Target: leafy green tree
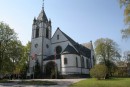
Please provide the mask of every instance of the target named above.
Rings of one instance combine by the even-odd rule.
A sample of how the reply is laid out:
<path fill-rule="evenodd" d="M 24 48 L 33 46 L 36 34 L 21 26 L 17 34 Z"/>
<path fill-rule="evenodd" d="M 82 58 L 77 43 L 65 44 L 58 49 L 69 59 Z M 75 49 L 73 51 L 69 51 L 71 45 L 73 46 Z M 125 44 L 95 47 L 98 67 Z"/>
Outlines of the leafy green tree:
<path fill-rule="evenodd" d="M 125 7 L 124 12 L 124 18 L 125 16 L 124 20 L 126 27 L 125 29 L 121 30 L 123 37 L 124 38 L 128 38 L 130 35 L 130 0 L 119 0 L 120 4 L 121 7 Z"/>
<path fill-rule="evenodd" d="M 120 55 L 118 51 L 119 51 L 118 46 L 119 45 L 115 44 L 117 43 L 112 40 L 107 38 L 101 38 L 97 40 L 96 40 L 94 44 L 95 44 L 95 49 L 96 57 L 98 61 L 103 63 L 107 66 L 108 70 L 108 75 L 110 75 L 112 67 L 110 67 L 114 64 L 110 64 L 115 61 L 119 58 L 120 58 Z"/>
<path fill-rule="evenodd" d="M 98 80 L 103 79 L 105 79 L 106 76 L 108 71 L 107 67 L 103 64 L 97 64 L 99 65 L 95 65 L 90 71 L 90 75 L 94 78 L 97 78 Z"/>
<path fill-rule="evenodd" d="M 29 54 L 28 52 L 30 51 L 30 47 L 31 43 L 29 41 L 26 46 L 23 46 L 21 42 L 21 40 L 20 42 L 17 38 L 17 35 L 14 30 L 9 27 L 10 26 L 5 23 L 1 22 L 0 23 L 0 74 L 13 74 L 20 75 L 20 74 L 24 75 L 24 77 L 26 76 L 28 65 L 28 54 Z"/>
<path fill-rule="evenodd" d="M 12 62 L 12 60 L 10 59 L 12 56 L 11 52 L 10 54 L 11 50 L 10 52 L 10 46 L 12 45 L 10 45 L 13 41 L 17 41 L 17 36 L 13 29 L 10 28 L 9 25 L 6 24 L 2 22 L 0 22 L 0 73 L 4 73 L 11 72 L 12 68 L 11 70 Z"/>
<path fill-rule="evenodd" d="M 23 78 L 26 78 L 26 74 L 28 69 L 28 63 L 29 59 L 28 61 L 29 54 L 31 43 L 29 42 L 25 45 L 27 46 L 21 46 L 22 49 L 20 53 L 21 53 L 21 58 L 20 56 L 19 60 L 15 65 L 15 73 L 20 74 L 21 74 Z"/>
<path fill-rule="evenodd" d="M 130 51 L 125 51 L 123 55 L 123 56 L 122 60 L 125 62 L 130 62 Z"/>
<path fill-rule="evenodd" d="M 13 74 L 17 74 L 16 69 L 16 68 L 18 65 L 20 60 L 21 60 L 23 53 L 23 47 L 20 41 L 12 41 L 12 42 L 9 47 L 10 47 L 10 51 L 9 49 L 10 53 L 9 51 L 10 55 L 10 59 L 11 59 L 13 64 L 12 68 L 12 72 Z"/>

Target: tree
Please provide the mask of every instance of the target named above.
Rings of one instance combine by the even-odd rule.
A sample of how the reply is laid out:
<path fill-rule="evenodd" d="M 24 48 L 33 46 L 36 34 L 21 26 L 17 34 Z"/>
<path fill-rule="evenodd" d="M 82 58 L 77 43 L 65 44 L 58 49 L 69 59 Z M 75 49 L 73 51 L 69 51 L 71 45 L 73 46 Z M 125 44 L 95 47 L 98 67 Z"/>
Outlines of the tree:
<path fill-rule="evenodd" d="M 57 67 L 55 63 L 56 62 L 51 61 L 46 64 L 44 74 L 45 72 L 46 76 L 52 78 L 50 79 L 54 78 L 58 78 L 56 77 L 60 75 L 59 74 L 57 71 Z"/>
<path fill-rule="evenodd" d="M 10 58 L 11 58 L 12 54 L 10 53 L 11 51 L 10 50 L 10 46 L 11 46 L 13 45 L 9 45 L 14 41 L 17 41 L 17 36 L 13 29 L 10 28 L 9 25 L 6 24 L 2 22 L 0 22 L 0 73 L 6 73 L 11 71 L 12 61 Z"/>
<path fill-rule="evenodd" d="M 127 63 L 130 62 L 130 51 L 125 51 L 123 57 L 123 61 Z"/>
<path fill-rule="evenodd" d="M 99 65 L 95 65 L 90 71 L 90 75 L 93 77 L 99 79 L 97 80 L 104 79 L 105 79 L 107 72 L 108 69 L 107 68 L 104 64 L 97 64 Z"/>
<path fill-rule="evenodd" d="M 22 49 L 20 53 L 21 53 L 21 58 L 20 56 L 19 60 L 15 65 L 15 73 L 19 75 L 20 73 L 22 76 L 22 78 L 26 78 L 26 76 L 28 68 L 28 63 L 29 59 L 28 61 L 29 53 L 31 44 L 30 40 L 26 45 L 27 46 L 21 46 Z"/>
<path fill-rule="evenodd" d="M 111 73 L 111 71 L 112 67 L 110 67 L 114 64 L 110 64 L 115 62 L 113 61 L 116 61 L 119 57 L 120 59 L 120 55 L 118 51 L 119 51 L 118 46 L 113 40 L 106 38 L 101 38 L 97 40 L 96 40 L 94 44 L 95 44 L 95 50 L 96 56 L 98 61 L 104 63 L 108 69 L 108 75 L 112 74 Z"/>
<path fill-rule="evenodd" d="M 130 0 L 119 0 L 120 4 L 121 7 L 125 7 L 124 12 L 124 16 L 125 18 L 124 19 L 126 27 L 126 28 L 121 30 L 123 38 L 127 38 L 130 37 Z"/>
<path fill-rule="evenodd" d="M 26 76 L 28 65 L 28 54 L 30 53 L 28 53 L 30 50 L 31 43 L 29 41 L 26 46 L 23 46 L 20 40 L 18 40 L 17 35 L 14 30 L 9 27 L 10 26 L 5 23 L 1 22 L 0 23 L 0 74 L 11 74 L 20 75 L 20 74 L 24 75 L 24 77 Z"/>

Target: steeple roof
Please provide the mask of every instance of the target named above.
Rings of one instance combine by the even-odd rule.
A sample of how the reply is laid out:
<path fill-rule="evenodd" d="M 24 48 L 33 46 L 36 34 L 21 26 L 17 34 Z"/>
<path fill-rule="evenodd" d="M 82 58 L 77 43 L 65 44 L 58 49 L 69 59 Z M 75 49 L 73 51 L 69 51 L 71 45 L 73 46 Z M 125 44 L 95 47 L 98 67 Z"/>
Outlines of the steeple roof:
<path fill-rule="evenodd" d="M 37 19 L 38 20 L 45 22 L 48 22 L 48 20 L 44 10 L 43 8 Z"/>

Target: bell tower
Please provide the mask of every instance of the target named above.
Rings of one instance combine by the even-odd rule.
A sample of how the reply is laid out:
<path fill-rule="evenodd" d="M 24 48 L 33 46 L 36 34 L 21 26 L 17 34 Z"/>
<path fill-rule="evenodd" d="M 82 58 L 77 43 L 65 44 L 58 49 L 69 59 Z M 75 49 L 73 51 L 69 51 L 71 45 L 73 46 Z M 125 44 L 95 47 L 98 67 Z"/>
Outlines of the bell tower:
<path fill-rule="evenodd" d="M 52 33 L 51 26 L 51 20 L 48 20 L 46 15 L 44 11 L 44 9 L 43 9 L 37 18 L 34 18 L 32 28 L 32 39 L 38 38 L 42 36 L 48 39 L 51 39 L 51 31 Z"/>
<path fill-rule="evenodd" d="M 35 62 L 37 59 L 41 67 L 42 72 L 43 70 L 43 59 L 47 57 L 49 54 L 50 56 L 50 49 L 49 47 L 51 46 L 51 42 L 52 32 L 51 20 L 48 20 L 48 19 L 45 13 L 44 8 L 44 2 L 42 8 L 42 9 L 38 17 L 37 18 L 35 17 L 33 21 L 32 28 L 32 32 L 31 45 L 30 60 L 29 69 L 30 67 L 30 72 L 33 73 L 34 71 Z"/>

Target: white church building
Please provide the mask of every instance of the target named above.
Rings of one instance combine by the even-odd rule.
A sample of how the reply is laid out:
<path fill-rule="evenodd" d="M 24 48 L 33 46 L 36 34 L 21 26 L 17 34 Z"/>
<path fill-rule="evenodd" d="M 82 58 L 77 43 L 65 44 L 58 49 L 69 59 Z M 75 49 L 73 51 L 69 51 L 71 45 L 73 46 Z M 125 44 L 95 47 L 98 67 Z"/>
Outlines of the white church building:
<path fill-rule="evenodd" d="M 54 34 L 55 35 L 52 35 L 52 31 L 51 20 L 48 20 L 48 19 L 43 8 L 38 17 L 33 19 L 32 29 L 31 48 L 29 60 L 29 73 L 27 73 L 31 75 L 34 74 L 34 67 L 36 63 L 36 61 L 37 59 L 39 63 L 43 72 L 44 76 L 51 74 L 51 69 L 53 69 L 46 66 L 48 66 L 52 67 L 56 69 L 59 75 L 64 76 L 69 76 L 74 75 L 79 76 L 83 75 L 85 76 L 89 75 L 89 72 L 92 67 L 93 67 L 94 63 L 94 52 L 92 42 L 91 40 L 89 43 L 81 44 L 79 44 L 76 42 L 66 34 L 59 28 L 58 27 Z M 53 64 L 51 66 L 51 63 L 55 63 Z"/>

